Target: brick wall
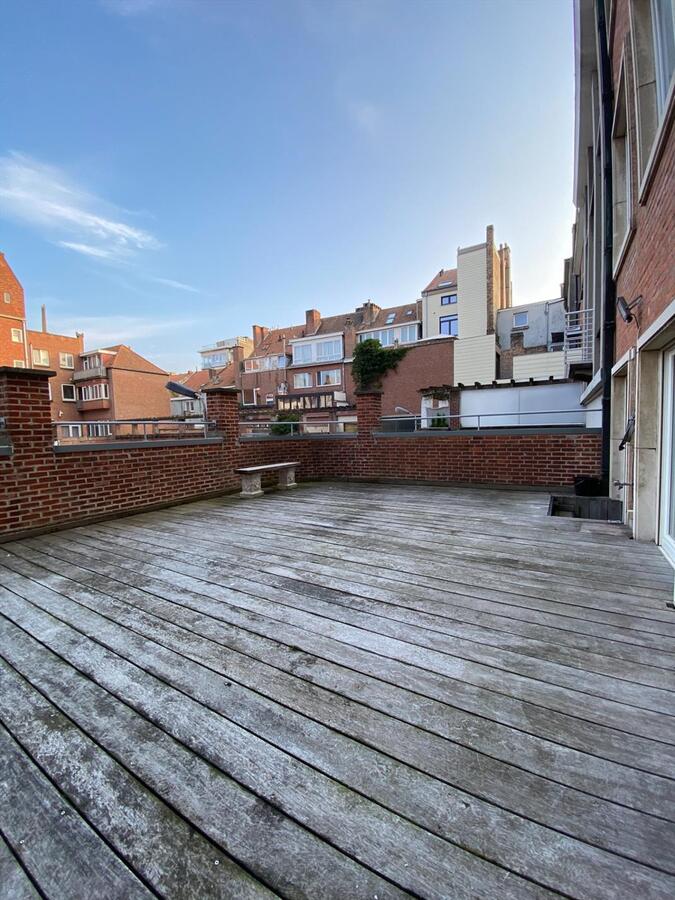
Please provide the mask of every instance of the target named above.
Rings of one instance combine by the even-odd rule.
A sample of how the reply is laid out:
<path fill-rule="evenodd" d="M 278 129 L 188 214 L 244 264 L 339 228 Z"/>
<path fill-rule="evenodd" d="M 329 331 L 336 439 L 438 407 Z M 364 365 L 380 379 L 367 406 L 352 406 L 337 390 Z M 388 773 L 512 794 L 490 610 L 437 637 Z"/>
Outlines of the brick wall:
<path fill-rule="evenodd" d="M 527 433 L 416 435 L 389 436 L 378 432 L 383 394 L 374 391 L 357 395 L 360 434 L 356 435 L 238 440 L 238 395 L 234 389 L 218 388 L 208 391 L 208 416 L 216 422 L 218 437 L 190 445 L 178 442 L 133 447 L 59 448 L 53 447 L 46 372 L 0 368 L 0 415 L 6 419 L 5 446 L 12 446 L 10 455 L 0 447 L 0 537 L 94 519 L 236 490 L 240 483 L 235 471 L 238 466 L 298 460 L 301 479 L 396 479 L 522 486 L 570 486 L 576 474 L 599 474 L 600 436 L 595 433 Z"/>
<path fill-rule="evenodd" d="M 75 401 L 63 401 L 62 396 L 62 384 L 71 384 L 74 368 L 70 369 L 61 367 L 60 354 L 67 353 L 73 355 L 73 364 L 77 364 L 78 356 L 84 349 L 84 341 L 83 336 L 65 336 L 41 331 L 27 330 L 28 350 L 29 362 L 32 358 L 32 349 L 46 350 L 49 355 L 49 363 L 47 367 L 54 373 L 49 382 L 52 396 L 51 407 L 52 420 L 78 420 L 80 416 Z"/>
<path fill-rule="evenodd" d="M 2 253 L 0 253 L 0 366 L 13 366 L 15 361 L 26 362 L 25 342 L 19 343 L 12 340 L 12 329 L 20 328 L 23 334 L 25 327 L 25 316 L 24 293 L 22 287 Z"/>

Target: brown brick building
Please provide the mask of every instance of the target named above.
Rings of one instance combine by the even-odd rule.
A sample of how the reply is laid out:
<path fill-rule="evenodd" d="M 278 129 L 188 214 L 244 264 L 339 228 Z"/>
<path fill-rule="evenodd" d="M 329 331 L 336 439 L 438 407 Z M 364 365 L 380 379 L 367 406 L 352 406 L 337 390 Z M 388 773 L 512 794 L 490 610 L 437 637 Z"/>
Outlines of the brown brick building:
<path fill-rule="evenodd" d="M 672 0 L 615 0 L 603 3 L 575 0 L 576 75 L 577 84 L 575 201 L 577 208 L 573 258 L 567 263 L 566 296 L 571 321 L 568 330 L 588 335 L 579 345 L 590 382 L 583 401 L 602 410 L 604 434 L 603 473 L 612 495 L 624 501 L 624 517 L 638 539 L 657 541 L 675 563 L 675 221 L 675 13 Z"/>
<path fill-rule="evenodd" d="M 419 414 L 420 405 L 419 391 L 435 379 L 437 383 L 450 383 L 453 378 L 453 346 L 456 339 L 448 334 L 422 339 L 421 301 L 384 309 L 369 301 L 349 313 L 324 318 L 317 309 L 307 310 L 304 324 L 269 330 L 261 326 L 253 326 L 254 347 L 251 354 L 240 366 L 237 383 L 242 392 L 243 416 L 245 420 L 268 420 L 280 412 L 299 412 L 304 422 L 338 420 L 348 426 L 355 421 L 355 395 L 351 369 L 352 356 L 358 341 L 370 338 L 377 338 L 383 346 L 405 345 L 410 350 L 395 372 L 389 374 L 384 385 L 383 408 L 385 415 Z"/>

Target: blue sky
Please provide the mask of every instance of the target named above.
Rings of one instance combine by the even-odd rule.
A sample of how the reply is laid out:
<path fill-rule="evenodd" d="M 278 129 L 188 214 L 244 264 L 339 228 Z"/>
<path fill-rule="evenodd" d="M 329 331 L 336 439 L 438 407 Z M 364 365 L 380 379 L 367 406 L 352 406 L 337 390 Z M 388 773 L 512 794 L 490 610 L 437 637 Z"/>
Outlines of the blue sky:
<path fill-rule="evenodd" d="M 284 325 L 304 321 L 304 310 L 314 306 L 326 315 L 347 311 L 369 298 L 385 307 L 413 300 L 437 269 L 454 264 L 456 247 L 482 241 L 488 222 L 512 248 L 514 303 L 556 297 L 571 241 L 573 114 L 572 3 L 568 0 L 414 0 L 284 0 L 233 2 L 214 0 L 5 0 L 0 75 L 0 246 L 25 287 L 30 318 L 37 324 L 40 304 L 47 303 L 50 331 L 84 330 L 88 348 L 122 340 L 169 370 L 195 367 L 197 347 L 219 338 L 250 333 L 250 324 Z"/>

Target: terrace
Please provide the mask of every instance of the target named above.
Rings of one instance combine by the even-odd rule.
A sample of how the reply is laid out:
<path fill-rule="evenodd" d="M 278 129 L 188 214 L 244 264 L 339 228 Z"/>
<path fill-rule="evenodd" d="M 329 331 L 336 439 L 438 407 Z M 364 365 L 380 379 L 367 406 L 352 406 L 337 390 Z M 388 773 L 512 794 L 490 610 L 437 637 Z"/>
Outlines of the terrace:
<path fill-rule="evenodd" d="M 675 701 L 672 673 L 675 649 L 671 570 L 655 546 L 632 543 L 619 525 L 548 517 L 548 493 L 462 487 L 323 482 L 249 501 L 221 497 L 4 543 L 0 548 L 2 783 L 0 869 L 4 896 L 95 897 L 503 897 L 672 897 L 675 890 Z"/>

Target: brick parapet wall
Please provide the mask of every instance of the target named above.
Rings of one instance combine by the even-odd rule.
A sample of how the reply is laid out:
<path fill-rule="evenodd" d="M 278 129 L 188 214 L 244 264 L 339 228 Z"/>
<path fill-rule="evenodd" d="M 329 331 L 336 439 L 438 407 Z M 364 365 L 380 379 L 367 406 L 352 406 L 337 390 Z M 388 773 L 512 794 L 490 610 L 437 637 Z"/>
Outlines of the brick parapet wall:
<path fill-rule="evenodd" d="M 382 479 L 524 486 L 570 486 L 577 474 L 600 474 L 600 434 L 594 433 L 465 434 L 452 431 L 439 436 L 387 435 L 378 432 L 382 397 L 374 392 L 358 395 L 359 435 L 300 438 L 238 439 L 238 400 L 236 392 L 220 389 L 208 393 L 208 414 L 222 439 L 188 445 L 181 444 L 100 449 L 88 446 L 62 453 L 53 447 L 46 372 L 0 369 L 0 415 L 6 418 L 5 440 L 12 446 L 11 456 L 0 456 L 0 537 L 82 522 L 238 490 L 240 481 L 234 470 L 240 466 L 293 461 L 300 462 L 299 477 L 306 480 L 337 479 L 377 480 Z"/>

